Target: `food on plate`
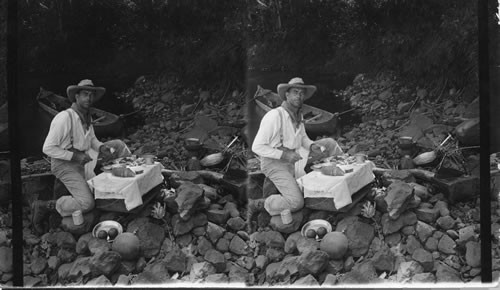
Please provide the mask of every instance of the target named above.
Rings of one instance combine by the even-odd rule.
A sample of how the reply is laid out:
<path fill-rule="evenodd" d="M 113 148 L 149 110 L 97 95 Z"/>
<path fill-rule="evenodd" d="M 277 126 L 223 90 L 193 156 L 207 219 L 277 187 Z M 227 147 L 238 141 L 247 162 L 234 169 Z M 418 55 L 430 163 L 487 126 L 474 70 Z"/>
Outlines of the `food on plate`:
<path fill-rule="evenodd" d="M 119 233 L 117 229 L 116 228 L 112 228 L 108 231 L 108 235 L 110 239 L 114 239 Z"/>
<path fill-rule="evenodd" d="M 323 238 L 327 233 L 327 229 L 324 227 L 319 227 L 316 231 L 319 238 Z"/>
<path fill-rule="evenodd" d="M 308 229 L 306 232 L 306 237 L 311 238 L 315 238 L 317 234 L 317 232 L 313 229 Z"/>
<path fill-rule="evenodd" d="M 104 230 L 99 230 L 97 234 L 97 238 L 102 239 L 107 239 L 108 235 L 108 233 Z"/>

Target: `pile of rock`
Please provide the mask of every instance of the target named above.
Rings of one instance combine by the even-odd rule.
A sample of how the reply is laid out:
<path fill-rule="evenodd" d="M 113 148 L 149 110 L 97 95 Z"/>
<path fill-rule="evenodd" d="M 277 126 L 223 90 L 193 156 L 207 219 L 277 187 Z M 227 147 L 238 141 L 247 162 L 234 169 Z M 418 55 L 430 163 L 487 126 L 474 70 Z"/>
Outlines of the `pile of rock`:
<path fill-rule="evenodd" d="M 380 74 L 373 78 L 360 74 L 354 79 L 353 84 L 337 94 L 349 102 L 362 117 L 362 123 L 356 125 L 339 139 L 346 151 L 352 154 L 362 151 L 367 153 L 369 157 L 379 157 L 377 161 L 386 162 L 393 167 L 397 166 L 401 157 L 401 152 L 397 146 L 397 138 L 402 136 L 411 137 L 420 150 L 410 153 L 412 158 L 420 152 L 434 150 L 451 132 L 461 145 L 472 146 L 479 145 L 479 100 L 466 101 L 470 96 L 459 99 L 456 90 L 452 89 L 448 92 L 441 90 L 434 90 L 430 92 L 422 88 L 410 88 L 397 81 L 396 77 L 391 74 Z M 477 154 L 472 153 L 475 157 L 478 161 Z"/>

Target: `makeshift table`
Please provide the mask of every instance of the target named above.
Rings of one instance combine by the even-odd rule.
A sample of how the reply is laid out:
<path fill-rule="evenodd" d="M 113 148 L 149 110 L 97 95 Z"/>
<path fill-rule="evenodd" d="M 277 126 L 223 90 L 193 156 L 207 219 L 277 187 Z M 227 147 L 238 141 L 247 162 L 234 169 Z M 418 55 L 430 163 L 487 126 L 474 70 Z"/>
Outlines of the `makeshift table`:
<path fill-rule="evenodd" d="M 161 173 L 163 166 L 157 162 L 152 165 L 145 165 L 130 167 L 133 171 L 138 171 L 143 170 L 143 172 L 133 177 L 119 177 L 115 176 L 110 172 L 104 172 L 87 181 L 89 185 L 95 196 L 96 202 L 100 199 L 122 200 L 127 211 L 129 211 L 143 204 L 143 196 L 151 190 L 163 182 L 163 176 Z"/>
<path fill-rule="evenodd" d="M 296 180 L 304 194 L 305 202 L 305 206 L 309 208 L 324 210 L 335 211 L 344 207 L 352 203 L 354 195 L 359 191 L 374 181 L 375 176 L 372 171 L 375 166 L 372 161 L 366 161 L 360 164 L 338 165 L 344 171 L 352 169 L 352 172 L 346 173 L 342 176 L 332 176 L 326 175 L 318 171 L 313 171 Z"/>

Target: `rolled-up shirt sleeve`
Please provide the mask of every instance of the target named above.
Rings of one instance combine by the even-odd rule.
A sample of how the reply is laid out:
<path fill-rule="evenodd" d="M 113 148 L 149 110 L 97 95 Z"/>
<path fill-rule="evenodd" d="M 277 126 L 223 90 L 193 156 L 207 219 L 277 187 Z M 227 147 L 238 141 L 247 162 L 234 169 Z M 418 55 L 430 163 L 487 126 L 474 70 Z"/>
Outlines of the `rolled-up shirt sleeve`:
<path fill-rule="evenodd" d="M 66 150 L 66 146 L 70 145 L 70 139 L 71 123 L 69 113 L 64 111 L 57 114 L 52 121 L 50 127 L 49 132 L 44 142 L 42 151 L 47 155 L 52 158 L 60 159 L 65 160 L 70 160 L 73 156 L 73 152 Z"/>
<path fill-rule="evenodd" d="M 276 110 L 271 110 L 262 118 L 259 129 L 255 137 L 254 141 L 252 145 L 252 151 L 258 155 L 262 157 L 266 157 L 276 159 L 280 159 L 283 153 L 283 151 L 275 148 L 280 145 L 280 113 Z"/>

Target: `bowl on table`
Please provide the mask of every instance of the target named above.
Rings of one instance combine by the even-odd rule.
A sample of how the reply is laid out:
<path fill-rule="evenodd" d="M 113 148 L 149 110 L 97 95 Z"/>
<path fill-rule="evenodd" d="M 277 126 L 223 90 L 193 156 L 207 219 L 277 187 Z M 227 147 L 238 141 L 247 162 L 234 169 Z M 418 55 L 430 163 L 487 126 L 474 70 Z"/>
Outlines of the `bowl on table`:
<path fill-rule="evenodd" d="M 112 220 L 105 220 L 95 225 L 92 231 L 92 235 L 97 238 L 98 236 L 99 231 L 103 230 L 107 232 L 108 232 L 112 229 L 116 229 L 117 231 L 117 235 L 123 233 L 123 228 L 120 223 L 117 222 Z M 115 239 L 114 238 L 110 239 L 109 235 L 107 238 L 107 242 L 111 242 Z"/>
<path fill-rule="evenodd" d="M 316 219 L 308 222 L 302 227 L 301 232 L 302 236 L 307 237 L 307 231 L 312 229 L 312 230 L 316 231 L 320 228 L 322 228 L 322 227 L 326 229 L 326 233 L 332 232 L 332 228 L 331 224 L 327 221 L 322 219 Z M 317 234 L 315 238 L 318 241 L 322 240 L 321 239 Z"/>

